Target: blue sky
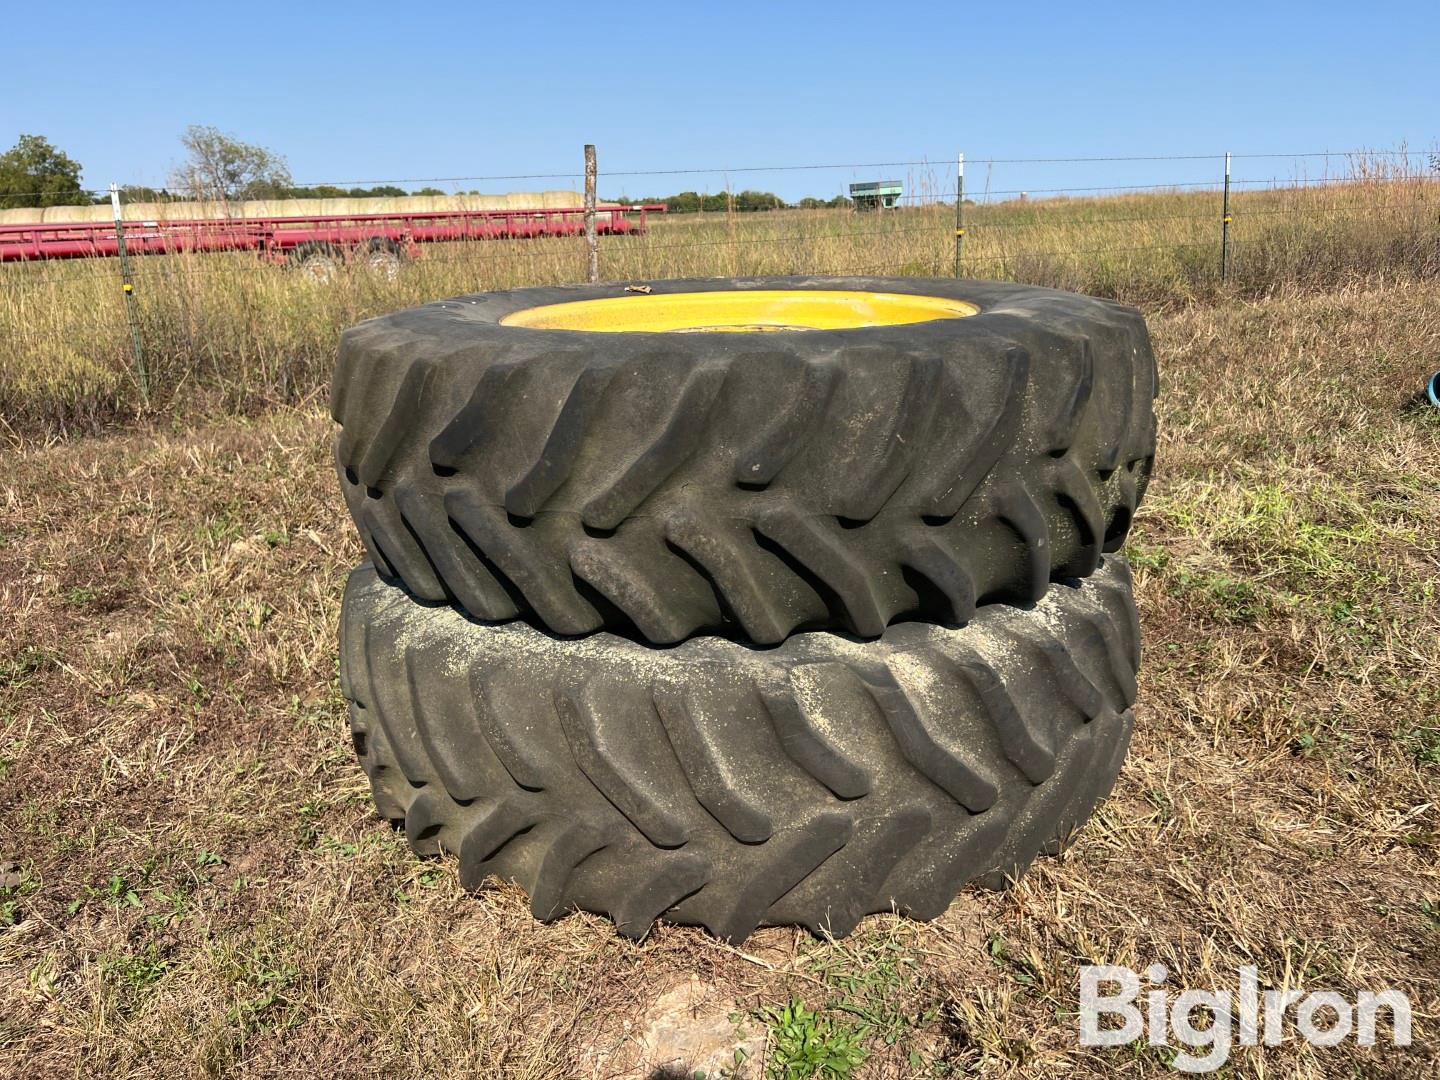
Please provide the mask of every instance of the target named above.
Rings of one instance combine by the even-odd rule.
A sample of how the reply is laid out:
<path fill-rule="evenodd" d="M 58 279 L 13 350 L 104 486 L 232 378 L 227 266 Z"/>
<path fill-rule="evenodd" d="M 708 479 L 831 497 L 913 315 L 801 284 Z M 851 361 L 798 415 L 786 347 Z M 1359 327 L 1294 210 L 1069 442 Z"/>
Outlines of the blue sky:
<path fill-rule="evenodd" d="M 1307 4 L 845 3 L 623 5 L 611 8 L 548 2 L 525 5 L 248 4 L 238 16 L 215 5 L 151 3 L 122 13 L 58 19 L 40 4 L 5 4 L 0 19 L 8 45 L 0 75 L 0 147 L 22 132 L 45 134 L 84 165 L 86 184 L 161 183 L 181 155 L 177 137 L 188 123 L 209 123 L 286 155 L 297 183 L 574 173 L 585 141 L 598 144 L 604 196 L 755 187 L 785 195 L 833 194 L 851 180 L 898 172 L 914 185 L 925 180 L 923 167 L 634 177 L 607 174 L 637 170 L 936 160 L 935 183 L 947 183 L 957 149 L 971 159 L 1291 152 L 1433 146 L 1440 130 L 1440 3 Z M 1220 168 L 1213 160 L 970 166 L 966 191 L 1210 181 Z M 1235 174 L 1250 179 L 1321 173 L 1326 162 L 1244 159 Z M 564 178 L 461 183 L 489 191 L 573 186 Z"/>

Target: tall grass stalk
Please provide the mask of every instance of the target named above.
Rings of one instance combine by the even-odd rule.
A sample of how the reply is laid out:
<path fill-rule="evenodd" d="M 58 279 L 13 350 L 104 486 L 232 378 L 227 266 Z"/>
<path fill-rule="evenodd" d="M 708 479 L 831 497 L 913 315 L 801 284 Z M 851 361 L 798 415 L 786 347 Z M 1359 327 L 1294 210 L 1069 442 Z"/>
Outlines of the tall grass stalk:
<path fill-rule="evenodd" d="M 1344 176 L 1234 193 L 1230 280 L 1221 287 L 1219 192 L 1166 191 L 1093 198 L 1051 198 L 966 206 L 965 275 L 1028 282 L 1154 305 L 1264 294 L 1283 287 L 1328 288 L 1360 282 L 1430 280 L 1440 275 L 1440 178 L 1363 160 L 1351 163 Z M 323 283 L 241 252 L 132 259 L 155 412 L 243 412 L 317 396 L 326 385 L 338 334 L 346 325 L 406 306 L 461 293 L 583 280 L 584 242 L 574 238 L 431 245 L 392 280 L 358 263 Z M 0 417 L 16 436 L 61 436 L 142 415 L 119 276 L 114 259 L 0 266 Z M 606 237 L 601 240 L 601 278 L 613 282 L 728 275 L 825 274 L 947 276 L 953 264 L 953 203 L 935 200 L 901 210 L 866 214 L 831 209 L 655 217 L 644 236 Z"/>

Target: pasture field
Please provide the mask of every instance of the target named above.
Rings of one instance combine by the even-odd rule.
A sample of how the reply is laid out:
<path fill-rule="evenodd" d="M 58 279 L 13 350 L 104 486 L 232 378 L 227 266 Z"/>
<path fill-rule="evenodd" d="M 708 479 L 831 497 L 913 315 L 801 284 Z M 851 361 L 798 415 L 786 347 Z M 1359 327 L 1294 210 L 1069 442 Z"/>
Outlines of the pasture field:
<path fill-rule="evenodd" d="M 0 265 L 0 412 L 16 437 L 99 430 L 112 420 L 161 415 L 229 415 L 311 400 L 326 384 L 338 331 L 360 319 L 424 301 L 469 292 L 581 280 L 586 266 L 583 239 L 554 239 L 430 245 L 392 281 L 357 265 L 324 284 L 246 253 L 133 259 L 148 395 L 141 394 L 116 259 Z M 964 276 L 1021 280 L 1161 307 L 1228 297 L 1262 297 L 1291 286 L 1315 289 L 1440 277 L 1440 177 L 1355 162 L 1347 179 L 1232 194 L 1231 275 L 1220 285 L 1221 196 L 1215 191 L 1160 191 L 1108 197 L 1019 200 L 965 207 Z M 892 212 L 863 214 L 842 210 L 652 216 L 647 235 L 601 238 L 601 280 L 788 274 L 950 276 L 954 271 L 954 204 L 927 203 Z"/>
<path fill-rule="evenodd" d="M 779 1075 L 777 1062 L 821 1047 L 839 1077 L 1169 1076 L 1172 1051 L 1138 1042 L 1116 1050 L 1078 1046 L 1077 969 L 1082 963 L 1167 964 L 1171 987 L 1234 987 L 1238 966 L 1255 965 L 1265 988 L 1404 991 L 1414 1005 L 1414 1045 L 1315 1049 L 1295 1038 L 1265 1050 L 1235 1048 L 1226 1076 L 1440 1078 L 1440 415 L 1418 393 L 1440 358 L 1434 182 L 1416 179 L 1247 195 L 1237 208 L 1235 275 L 1220 287 L 1215 196 L 1173 194 L 975 209 L 966 266 L 1003 254 L 1011 276 L 1122 296 L 1148 313 L 1163 378 L 1158 470 L 1129 542 L 1146 642 L 1135 741 L 1115 793 L 1063 856 L 1043 859 L 1008 893 L 969 890 L 934 924 L 876 915 L 836 944 L 790 929 L 763 929 L 737 950 L 690 928 L 661 927 L 637 944 L 586 913 L 539 925 L 512 886 L 461 892 L 453 859 L 418 860 L 374 813 L 351 748 L 337 681 L 335 632 L 344 573 L 362 557 L 331 472 L 325 385 L 339 327 L 374 313 L 457 292 L 576 278 L 583 252 L 571 241 L 428 251 L 393 282 L 362 274 L 322 285 L 236 255 L 141 262 L 137 275 L 154 398 L 138 401 L 113 267 L 80 263 L 2 268 L 0 411 L 9 430 L 0 477 L 0 1076 L 661 1077 L 640 1067 L 641 1045 L 667 1022 L 731 1031 L 751 1049 L 742 1075 Z M 602 246 L 605 278 L 846 270 L 927 274 L 949 270 L 951 207 L 878 216 L 823 211 L 659 222 L 647 237 Z M 1321 200 L 1361 202 L 1359 213 L 1320 215 Z"/>

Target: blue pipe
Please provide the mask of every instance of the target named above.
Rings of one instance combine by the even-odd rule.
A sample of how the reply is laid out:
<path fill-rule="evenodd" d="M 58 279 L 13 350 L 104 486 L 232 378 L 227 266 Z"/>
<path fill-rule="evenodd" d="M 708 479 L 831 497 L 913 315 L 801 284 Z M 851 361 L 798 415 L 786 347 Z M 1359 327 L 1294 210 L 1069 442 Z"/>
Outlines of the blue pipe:
<path fill-rule="evenodd" d="M 1427 392 L 1431 404 L 1440 409 L 1440 372 L 1436 372 L 1430 379 L 1427 386 Z"/>

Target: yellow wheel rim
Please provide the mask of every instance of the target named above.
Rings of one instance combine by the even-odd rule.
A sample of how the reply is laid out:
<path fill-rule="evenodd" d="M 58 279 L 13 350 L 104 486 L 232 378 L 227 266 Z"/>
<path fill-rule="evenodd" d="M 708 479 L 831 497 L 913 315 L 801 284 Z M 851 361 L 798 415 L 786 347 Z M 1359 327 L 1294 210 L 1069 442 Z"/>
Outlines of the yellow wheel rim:
<path fill-rule="evenodd" d="M 500 324 L 540 329 L 598 332 L 760 332 L 829 330 L 898 325 L 976 315 L 979 307 L 965 302 L 929 296 L 838 290 L 736 290 L 726 291 L 639 295 L 571 302 L 527 308 L 503 317 Z"/>

